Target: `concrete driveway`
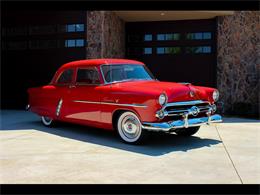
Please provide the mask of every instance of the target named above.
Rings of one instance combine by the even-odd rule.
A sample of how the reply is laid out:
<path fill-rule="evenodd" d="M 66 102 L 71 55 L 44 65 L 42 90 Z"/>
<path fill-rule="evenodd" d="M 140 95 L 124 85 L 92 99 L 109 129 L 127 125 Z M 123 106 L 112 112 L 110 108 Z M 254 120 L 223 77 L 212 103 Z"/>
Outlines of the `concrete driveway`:
<path fill-rule="evenodd" d="M 116 137 L 114 133 L 82 126 L 69 124 L 60 124 L 54 128 L 47 128 L 42 125 L 39 117 L 29 112 L 12 110 L 1 110 L 0 151 L 0 183 L 104 183 L 108 184 L 115 183 L 171 183 L 175 184 L 186 183 L 224 183 L 260 183 L 260 121 L 238 118 L 224 118 L 224 123 L 210 126 L 203 126 L 197 134 L 187 138 L 179 137 L 173 134 L 165 134 L 153 133 L 146 145 L 136 146 L 124 144 Z"/>

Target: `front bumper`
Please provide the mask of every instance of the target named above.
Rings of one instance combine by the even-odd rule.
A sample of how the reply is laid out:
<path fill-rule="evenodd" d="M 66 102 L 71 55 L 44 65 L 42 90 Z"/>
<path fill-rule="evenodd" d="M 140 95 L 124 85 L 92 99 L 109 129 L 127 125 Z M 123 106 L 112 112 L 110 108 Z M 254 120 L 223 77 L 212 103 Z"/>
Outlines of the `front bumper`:
<path fill-rule="evenodd" d="M 182 120 L 171 121 L 167 122 L 157 123 L 151 123 L 145 122 L 142 124 L 142 128 L 145 129 L 153 131 L 163 131 L 165 132 L 174 131 L 174 129 L 183 128 L 187 128 L 191 127 L 200 126 L 206 124 L 221 122 L 222 122 L 222 118 L 220 115 L 216 114 L 210 116 L 198 118 L 190 118 L 192 119 L 185 118 Z"/>

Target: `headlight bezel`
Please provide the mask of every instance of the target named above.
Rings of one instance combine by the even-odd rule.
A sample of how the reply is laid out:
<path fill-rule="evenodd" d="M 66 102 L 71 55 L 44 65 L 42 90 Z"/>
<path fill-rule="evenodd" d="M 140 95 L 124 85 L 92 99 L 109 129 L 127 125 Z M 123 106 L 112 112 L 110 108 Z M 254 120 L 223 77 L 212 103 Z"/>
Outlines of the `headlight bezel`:
<path fill-rule="evenodd" d="M 160 94 L 160 96 L 158 98 L 158 103 L 162 106 L 166 105 L 168 101 L 168 97 L 167 97 L 166 93 L 164 93 Z M 160 101 L 163 100 L 161 98 L 165 99 L 162 101 L 164 102 Z"/>
<path fill-rule="evenodd" d="M 218 90 L 214 90 L 212 94 L 212 98 L 214 102 L 218 101 L 219 97 L 219 91 Z"/>

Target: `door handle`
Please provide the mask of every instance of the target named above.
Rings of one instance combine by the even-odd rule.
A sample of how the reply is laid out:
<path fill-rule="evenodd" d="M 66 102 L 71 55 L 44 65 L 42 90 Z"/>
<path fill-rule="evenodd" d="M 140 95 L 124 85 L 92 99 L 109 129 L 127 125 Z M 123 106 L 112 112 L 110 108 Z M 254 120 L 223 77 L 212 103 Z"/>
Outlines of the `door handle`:
<path fill-rule="evenodd" d="M 76 86 L 74 85 L 69 85 L 70 90 L 72 88 L 76 88 Z"/>

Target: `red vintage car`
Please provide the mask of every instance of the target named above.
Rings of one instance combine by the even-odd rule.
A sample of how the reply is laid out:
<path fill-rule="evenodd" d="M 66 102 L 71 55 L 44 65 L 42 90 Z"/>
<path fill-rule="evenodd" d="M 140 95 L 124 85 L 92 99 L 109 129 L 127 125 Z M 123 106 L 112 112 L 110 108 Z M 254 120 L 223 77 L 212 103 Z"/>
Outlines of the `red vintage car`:
<path fill-rule="evenodd" d="M 216 108 L 215 102 L 219 99 L 219 91 L 213 88 L 197 86 L 187 83 L 161 82 L 156 79 L 142 62 L 132 60 L 120 59 L 93 59 L 91 60 L 83 60 L 67 63 L 60 67 L 49 84 L 41 87 L 33 88 L 28 89 L 29 99 L 28 109 L 41 116 L 41 119 L 44 125 L 50 126 L 56 121 L 62 121 L 81 124 L 111 130 L 115 129 L 122 140 L 128 143 L 140 143 L 146 136 L 148 131 L 154 131 L 173 132 L 178 135 L 189 136 L 195 134 L 203 124 L 208 124 L 222 121 L 221 115 L 215 114 Z"/>

